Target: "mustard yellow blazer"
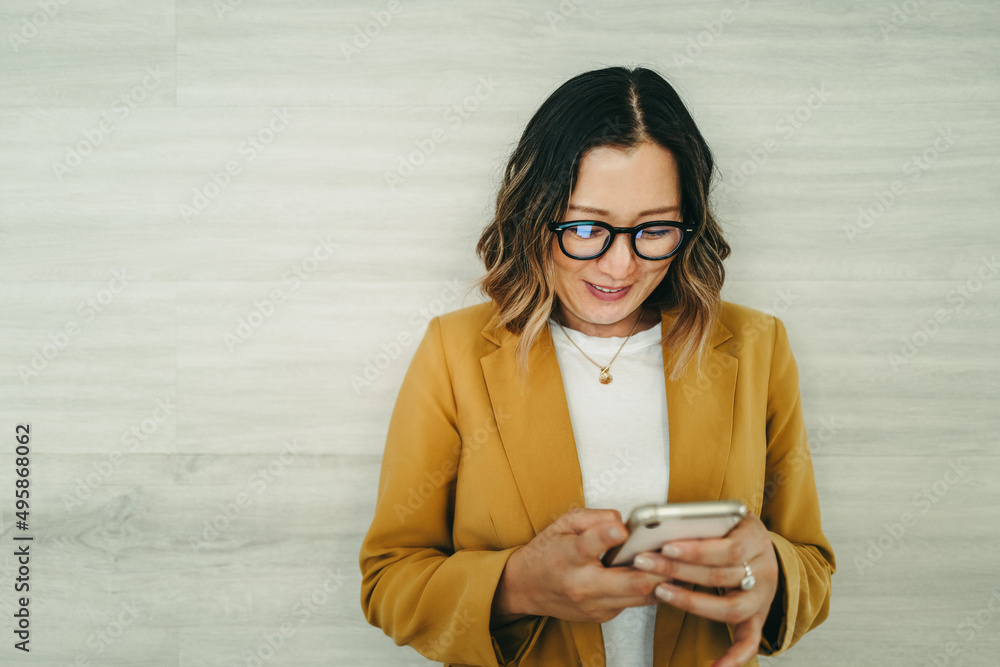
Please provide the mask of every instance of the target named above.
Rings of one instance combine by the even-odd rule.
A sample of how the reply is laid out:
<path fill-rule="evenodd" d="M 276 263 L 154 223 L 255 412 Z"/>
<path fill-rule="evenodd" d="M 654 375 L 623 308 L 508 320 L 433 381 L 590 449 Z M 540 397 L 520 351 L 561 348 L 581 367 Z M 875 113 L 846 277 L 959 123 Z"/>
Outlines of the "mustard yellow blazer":
<path fill-rule="evenodd" d="M 522 394 L 513 353 L 518 337 L 494 326 L 495 305 L 490 301 L 432 319 L 406 374 L 389 424 L 374 518 L 360 551 L 362 607 L 368 620 L 400 644 L 410 645 L 426 657 L 452 665 L 603 666 L 605 661 L 601 624 L 530 616 L 493 630 L 489 629 L 492 598 L 508 557 L 569 509 L 584 506 L 583 484 L 565 394 L 550 331 L 546 331 L 529 353 L 529 379 Z M 767 525 L 779 560 L 781 580 L 772 610 L 777 631 L 762 641 L 761 654 L 781 654 L 828 615 L 835 559 L 821 528 L 820 512 L 799 394 L 797 369 L 782 321 L 759 311 L 724 302 L 701 379 L 692 368 L 676 382 L 665 377 L 669 430 L 669 502 L 739 498 Z M 708 666 L 732 644 L 730 627 L 659 603 L 654 638 L 654 665 Z M 661 311 L 664 332 L 673 320 L 667 311 Z"/>

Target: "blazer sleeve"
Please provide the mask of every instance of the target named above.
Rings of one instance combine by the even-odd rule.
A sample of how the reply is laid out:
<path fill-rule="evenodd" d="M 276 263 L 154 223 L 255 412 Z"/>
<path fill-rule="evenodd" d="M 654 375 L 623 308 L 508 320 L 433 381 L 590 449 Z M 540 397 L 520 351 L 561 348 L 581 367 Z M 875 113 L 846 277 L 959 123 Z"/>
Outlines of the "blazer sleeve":
<path fill-rule="evenodd" d="M 771 611 L 764 628 L 761 653 L 768 655 L 780 654 L 796 643 L 806 632 L 822 623 L 828 615 L 831 596 L 831 577 L 836 567 L 832 547 L 822 532 L 819 503 L 802 409 L 797 368 L 783 323 L 775 317 L 771 362 L 767 393 L 766 438 L 766 470 L 761 519 L 768 529 L 779 563 L 779 585 Z"/>
<path fill-rule="evenodd" d="M 456 402 L 443 345 L 440 318 L 432 319 L 404 378 L 390 421 L 382 464 L 375 515 L 361 548 L 359 561 L 362 574 L 361 603 L 368 622 L 382 629 L 398 645 L 408 644 L 430 660 L 471 665 L 503 665 L 520 658 L 538 636 L 540 617 L 529 617 L 490 632 L 491 605 L 501 574 L 514 548 L 494 551 L 454 550 L 452 535 L 456 483 L 462 448 L 458 427 Z"/>

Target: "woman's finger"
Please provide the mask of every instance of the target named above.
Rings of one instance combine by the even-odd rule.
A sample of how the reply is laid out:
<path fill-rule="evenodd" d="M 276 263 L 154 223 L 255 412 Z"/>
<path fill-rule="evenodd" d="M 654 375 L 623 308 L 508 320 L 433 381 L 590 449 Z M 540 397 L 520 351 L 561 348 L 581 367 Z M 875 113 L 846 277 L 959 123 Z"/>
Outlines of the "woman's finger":
<path fill-rule="evenodd" d="M 627 538 L 627 533 L 620 521 L 616 523 L 603 522 L 588 528 L 574 538 L 575 553 L 577 557 L 574 562 L 580 563 L 598 559 L 609 549 L 623 542 Z"/>
<path fill-rule="evenodd" d="M 709 566 L 666 558 L 656 551 L 638 555 L 634 562 L 634 567 L 639 570 L 661 575 L 670 580 L 697 584 L 704 587 L 733 588 L 738 588 L 746 575 L 746 570 L 743 564 L 728 566 Z M 753 570 L 754 561 L 747 562 Z"/>
<path fill-rule="evenodd" d="M 620 525 L 624 528 L 620 514 L 617 510 L 609 509 L 600 509 L 578 508 L 567 512 L 560 517 L 546 529 L 569 534 L 581 534 L 586 530 L 595 526 L 611 523 Z"/>
<path fill-rule="evenodd" d="M 754 559 L 767 548 L 771 548 L 771 541 L 766 529 L 756 516 L 750 515 L 739 524 L 730 534 L 723 538 L 673 541 L 662 547 L 661 552 L 664 556 L 675 560 L 711 566 L 737 566 Z"/>
<path fill-rule="evenodd" d="M 748 662 L 757 654 L 761 639 L 762 628 L 759 619 L 755 617 L 735 625 L 733 633 L 734 643 L 720 659 L 714 663 L 712 667 L 741 667 Z"/>
<path fill-rule="evenodd" d="M 705 618 L 731 624 L 742 623 L 759 612 L 761 605 L 760 597 L 753 591 L 734 591 L 721 596 L 703 592 L 690 590 L 672 584 L 664 583 L 657 586 L 655 591 L 658 599 L 675 607 Z"/>
<path fill-rule="evenodd" d="M 612 546 L 625 539 L 616 540 L 612 534 L 625 534 L 625 528 L 621 520 L 620 513 L 614 510 L 577 509 L 571 510 L 560 517 L 524 547 L 528 560 L 533 561 L 539 558 L 552 557 L 552 550 L 555 546 L 560 549 L 560 555 L 574 564 L 584 564 L 597 558 Z M 612 533 L 613 527 L 617 527 L 620 532 Z"/>
<path fill-rule="evenodd" d="M 595 574 L 600 578 L 596 583 L 595 593 L 608 603 L 622 608 L 655 604 L 660 601 L 655 594 L 655 587 L 664 581 L 663 577 L 655 574 L 639 572 L 626 567 L 603 569 Z"/>

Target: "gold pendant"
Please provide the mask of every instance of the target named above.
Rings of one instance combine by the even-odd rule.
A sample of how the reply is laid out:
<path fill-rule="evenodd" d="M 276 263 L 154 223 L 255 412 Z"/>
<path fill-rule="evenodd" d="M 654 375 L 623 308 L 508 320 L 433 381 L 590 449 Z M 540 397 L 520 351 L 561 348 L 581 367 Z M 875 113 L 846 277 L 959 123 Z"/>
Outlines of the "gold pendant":
<path fill-rule="evenodd" d="M 608 368 L 603 368 L 600 373 L 599 380 L 601 383 L 606 385 L 611 383 L 613 378 L 608 371 Z"/>

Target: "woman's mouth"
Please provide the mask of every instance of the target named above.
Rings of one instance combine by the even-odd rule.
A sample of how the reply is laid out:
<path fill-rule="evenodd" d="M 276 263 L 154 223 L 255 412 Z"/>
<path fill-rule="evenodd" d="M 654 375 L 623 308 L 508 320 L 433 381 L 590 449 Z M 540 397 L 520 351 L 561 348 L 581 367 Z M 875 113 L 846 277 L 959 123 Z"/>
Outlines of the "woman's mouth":
<path fill-rule="evenodd" d="M 616 288 L 596 285 L 585 281 L 588 291 L 597 298 L 606 301 L 614 301 L 623 298 L 630 290 L 631 286 L 624 286 Z"/>

